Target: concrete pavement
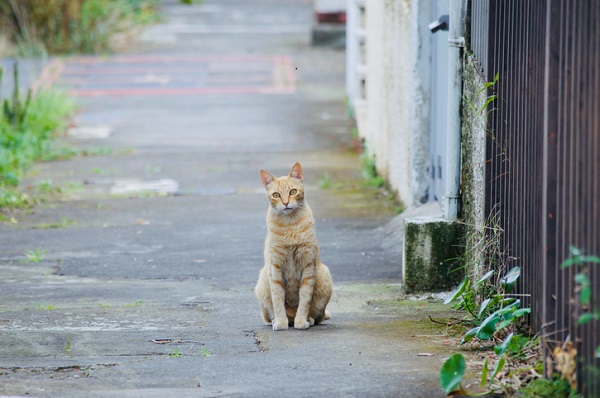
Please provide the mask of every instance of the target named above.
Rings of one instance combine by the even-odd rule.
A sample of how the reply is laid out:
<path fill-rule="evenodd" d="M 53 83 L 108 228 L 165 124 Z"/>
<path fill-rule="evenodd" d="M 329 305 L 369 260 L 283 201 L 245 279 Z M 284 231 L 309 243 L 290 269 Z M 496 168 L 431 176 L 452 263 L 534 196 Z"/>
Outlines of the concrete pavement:
<path fill-rule="evenodd" d="M 262 396 L 442 397 L 437 373 L 450 351 L 446 329 L 426 318 L 448 319 L 448 309 L 435 302 L 405 300 L 400 288 L 400 259 L 395 234 L 384 227 L 394 215 L 393 204 L 360 185 L 360 164 L 351 143 L 344 99 L 344 55 L 342 51 L 309 46 L 312 15 L 310 0 L 207 0 L 202 5 L 186 6 L 171 0 L 164 3 L 167 21 L 144 32 L 143 40 L 123 55 L 66 59 L 61 65 L 54 84 L 73 90 L 81 109 L 69 145 L 87 149 L 91 156 L 36 166 L 27 184 L 61 188 L 35 209 L 14 214 L 19 224 L 0 224 L 0 394 L 23 396 L 143 396 L 147 397 Z M 267 204 L 258 174 L 260 167 L 282 176 L 298 160 L 304 167 L 308 201 L 315 212 L 322 259 L 331 269 L 335 287 L 331 305 L 332 319 L 307 331 L 274 332 L 263 323 L 252 291 L 261 266 Z"/>

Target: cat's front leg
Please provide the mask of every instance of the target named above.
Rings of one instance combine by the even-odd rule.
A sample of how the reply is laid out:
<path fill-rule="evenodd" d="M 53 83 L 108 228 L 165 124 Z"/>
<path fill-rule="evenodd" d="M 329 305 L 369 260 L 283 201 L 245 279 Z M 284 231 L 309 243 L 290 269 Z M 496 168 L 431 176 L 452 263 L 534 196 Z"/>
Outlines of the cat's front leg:
<path fill-rule="evenodd" d="M 273 306 L 275 317 L 272 321 L 272 326 L 274 331 L 285 330 L 289 328 L 289 323 L 285 307 L 285 285 L 282 270 L 281 272 L 281 267 L 275 264 L 270 264 L 270 274 L 269 281 Z"/>
<path fill-rule="evenodd" d="M 311 325 L 308 314 L 312 299 L 316 278 L 315 280 L 316 268 L 316 261 L 312 261 L 307 265 L 305 266 L 302 272 L 299 293 L 299 303 L 297 312 L 294 321 L 294 328 L 299 329 L 308 329 Z M 312 325 L 314 325 L 314 321 L 313 319 Z"/>

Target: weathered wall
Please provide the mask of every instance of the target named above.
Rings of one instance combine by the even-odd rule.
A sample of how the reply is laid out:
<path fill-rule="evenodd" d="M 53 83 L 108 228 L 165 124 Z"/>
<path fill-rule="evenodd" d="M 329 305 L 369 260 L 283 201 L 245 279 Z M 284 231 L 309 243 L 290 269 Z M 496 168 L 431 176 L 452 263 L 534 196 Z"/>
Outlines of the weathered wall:
<path fill-rule="evenodd" d="M 429 32 L 426 28 L 430 12 L 430 3 L 426 1 L 410 0 L 366 0 L 366 60 L 367 70 L 365 121 L 359 121 L 360 134 L 366 139 L 368 153 L 375 156 L 377 170 L 397 192 L 400 199 L 408 206 L 419 204 L 426 195 L 428 183 L 429 104 L 430 56 Z"/>
<path fill-rule="evenodd" d="M 479 72 L 480 67 L 473 57 L 467 57 L 463 67 L 463 93 L 462 116 L 462 173 L 461 177 L 462 205 L 462 217 L 466 225 L 466 242 L 465 258 L 469 273 L 473 274 L 476 279 L 479 275 L 485 247 L 485 241 L 484 230 L 486 221 L 484 213 L 485 209 L 485 158 L 486 116 L 489 109 L 483 109 L 487 95 L 486 90 L 482 91 L 485 81 Z"/>

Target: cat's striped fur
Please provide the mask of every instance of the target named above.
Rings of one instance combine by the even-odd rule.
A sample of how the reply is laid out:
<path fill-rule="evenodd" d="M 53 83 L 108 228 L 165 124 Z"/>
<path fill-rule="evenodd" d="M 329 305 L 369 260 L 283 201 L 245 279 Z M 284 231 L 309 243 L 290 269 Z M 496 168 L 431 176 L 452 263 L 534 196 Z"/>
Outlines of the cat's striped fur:
<path fill-rule="evenodd" d="M 300 163 L 295 163 L 288 176 L 277 178 L 265 170 L 260 170 L 260 174 L 270 205 L 267 215 L 267 235 L 264 252 L 265 263 L 260 273 L 255 292 L 261 307 L 263 319 L 272 325 L 274 330 L 285 330 L 292 323 L 296 329 L 306 329 L 328 318 L 329 314 L 326 308 L 332 293 L 332 282 L 329 270 L 320 260 L 319 249 L 312 212 L 304 198 L 303 172 Z"/>

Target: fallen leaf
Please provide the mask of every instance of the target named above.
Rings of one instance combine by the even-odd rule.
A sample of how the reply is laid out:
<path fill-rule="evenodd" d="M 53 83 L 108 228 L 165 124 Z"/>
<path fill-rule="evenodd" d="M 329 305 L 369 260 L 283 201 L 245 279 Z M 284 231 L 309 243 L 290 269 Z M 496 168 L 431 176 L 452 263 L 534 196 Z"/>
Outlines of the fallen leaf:
<path fill-rule="evenodd" d="M 417 356 L 426 357 L 430 357 L 436 355 L 432 353 L 428 353 L 422 352 L 424 353 L 418 353 Z"/>

